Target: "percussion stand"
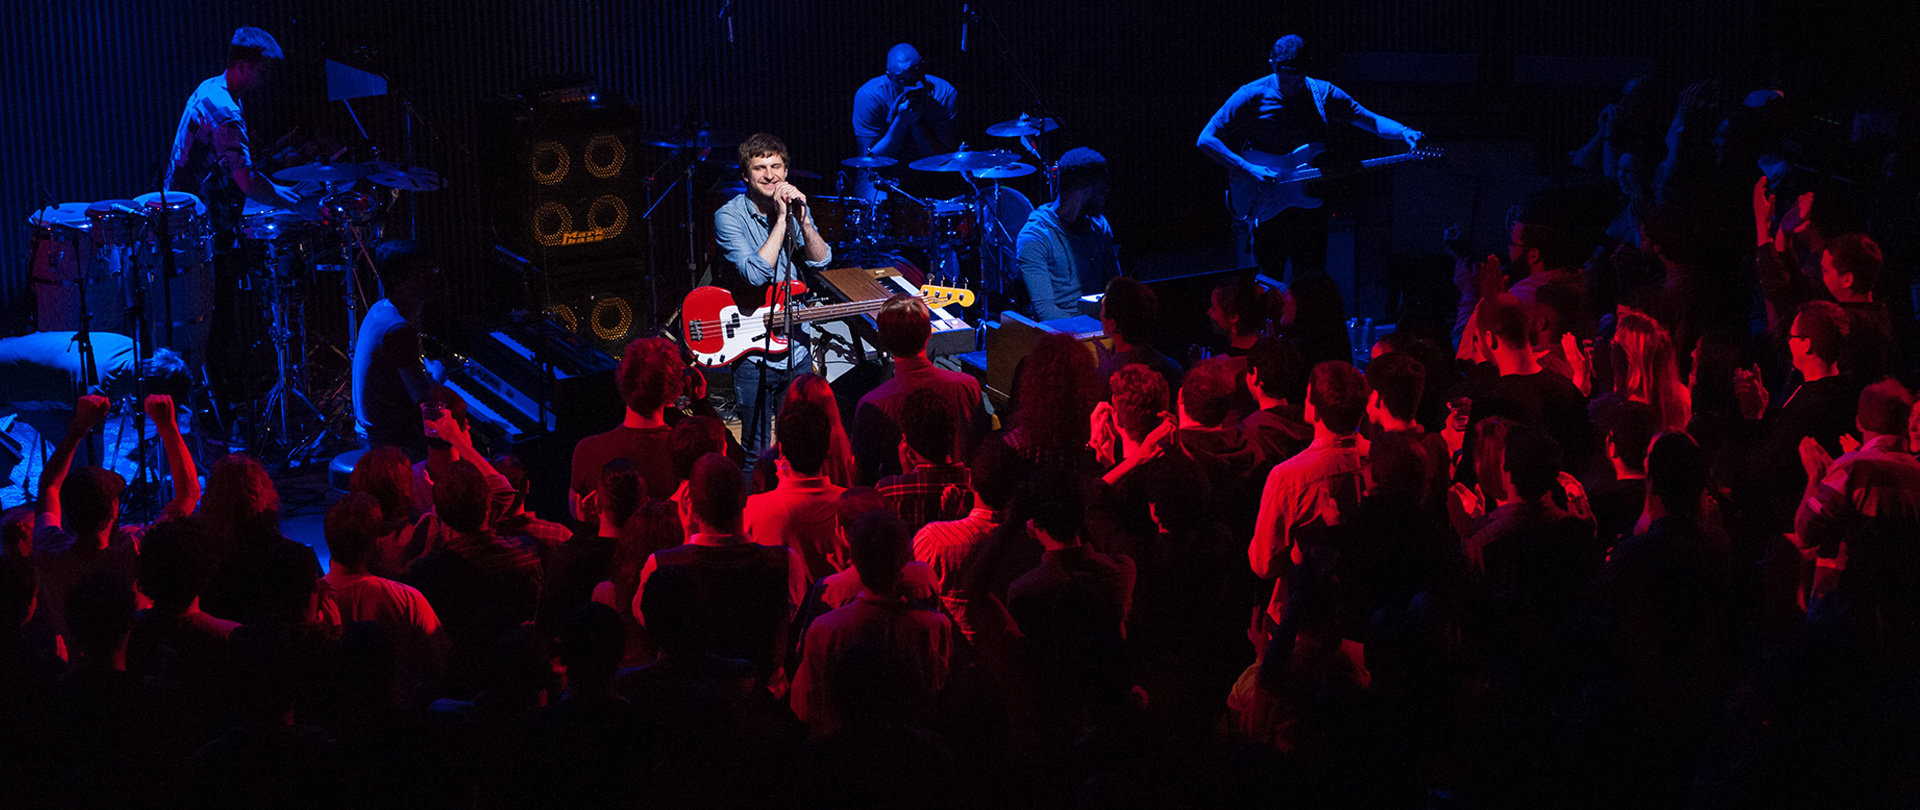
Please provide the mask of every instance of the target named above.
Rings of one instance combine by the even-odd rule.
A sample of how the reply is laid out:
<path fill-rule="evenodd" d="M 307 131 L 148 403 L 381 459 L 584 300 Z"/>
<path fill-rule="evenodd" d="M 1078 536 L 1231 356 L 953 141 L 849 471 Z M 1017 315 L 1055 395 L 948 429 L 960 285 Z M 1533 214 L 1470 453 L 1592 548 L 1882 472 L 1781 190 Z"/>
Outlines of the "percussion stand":
<path fill-rule="evenodd" d="M 293 451 L 309 443 L 312 438 L 296 443 L 292 441 L 290 400 L 298 400 L 313 417 L 324 422 L 324 418 L 296 382 L 298 372 L 288 350 L 292 332 L 288 311 L 287 291 L 289 287 L 279 269 L 279 249 L 269 243 L 267 250 L 267 263 L 273 287 L 268 298 L 271 321 L 268 332 L 276 350 L 276 382 L 266 396 L 262 409 L 268 416 L 277 419 L 277 439 L 289 454 L 285 460 L 291 467 Z"/>

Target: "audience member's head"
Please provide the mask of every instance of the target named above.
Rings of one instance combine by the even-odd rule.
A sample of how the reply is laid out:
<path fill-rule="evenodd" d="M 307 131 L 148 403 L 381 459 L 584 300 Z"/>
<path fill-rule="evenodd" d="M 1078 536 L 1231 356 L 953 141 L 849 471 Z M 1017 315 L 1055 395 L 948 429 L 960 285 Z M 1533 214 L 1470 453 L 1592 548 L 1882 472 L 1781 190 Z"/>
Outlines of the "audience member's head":
<path fill-rule="evenodd" d="M 651 500 L 643 504 L 626 523 L 621 526 L 613 554 L 611 571 L 609 577 L 614 589 L 614 605 L 631 605 L 647 561 L 653 553 L 682 544 L 692 527 L 683 527 L 676 503 L 666 500 Z"/>
<path fill-rule="evenodd" d="M 1110 377 L 1111 402 L 1117 427 L 1131 440 L 1139 441 L 1159 425 L 1168 405 L 1168 389 L 1165 377 L 1142 364 L 1130 363 L 1115 371 Z"/>
<path fill-rule="evenodd" d="M 1846 233 L 1836 237 L 1826 244 L 1821 258 L 1822 278 L 1823 284 L 1836 299 L 1842 301 L 1865 300 L 1872 295 L 1884 269 L 1884 260 L 1880 246 L 1870 237 L 1861 233 Z"/>
<path fill-rule="evenodd" d="M 1585 190 L 1552 189 L 1534 194 L 1522 203 L 1510 236 L 1509 260 L 1526 267 L 1530 271 L 1578 267 L 1585 261 L 1585 244 L 1580 235 L 1582 209 L 1587 203 L 1579 197 L 1587 194 Z"/>
<path fill-rule="evenodd" d="M 1618 460 L 1626 470 L 1644 474 L 1648 447 L 1661 429 L 1661 420 L 1658 413 L 1649 405 L 1633 401 L 1625 401 L 1617 404 L 1605 414 L 1600 425 L 1605 432 L 1606 445 L 1609 456 Z"/>
<path fill-rule="evenodd" d="M 1686 208 L 1673 205 L 1654 206 L 1643 215 L 1639 224 L 1639 239 L 1642 252 L 1657 256 L 1671 269 L 1695 267 L 1706 260 L 1707 243 L 1696 216 Z"/>
<path fill-rule="evenodd" d="M 281 514 L 279 497 L 272 480 L 264 466 L 247 454 L 232 454 L 215 463 L 207 479 L 205 494 L 200 503 L 200 514 L 219 558 L 223 560 L 235 550 L 249 543 L 278 538 Z"/>
<path fill-rule="evenodd" d="M 1351 357 L 1350 339 L 1345 327 L 1346 320 L 1344 299 L 1337 283 L 1327 273 L 1311 273 L 1295 279 L 1287 290 L 1292 300 L 1292 321 L 1286 330 L 1287 334 L 1300 340 L 1302 347 L 1335 344 L 1348 347 L 1342 357 Z"/>
<path fill-rule="evenodd" d="M 602 468 L 596 491 L 597 513 L 615 527 L 624 526 L 627 521 L 639 508 L 645 496 L 647 489 L 637 465 L 630 459 L 622 457 L 609 460 Z"/>
<path fill-rule="evenodd" d="M 59 495 L 63 529 L 79 536 L 87 536 L 108 530 L 118 518 L 120 511 L 120 498 L 125 488 L 125 480 L 117 473 L 96 466 L 72 468 L 60 488 Z"/>
<path fill-rule="evenodd" d="M 955 452 L 956 420 L 943 397 L 935 390 L 922 388 L 909 393 L 901 406 L 900 427 L 902 438 L 911 450 L 930 463 L 945 464 L 951 460 Z"/>
<path fill-rule="evenodd" d="M 1018 512 L 1028 516 L 1028 528 L 1045 534 L 1044 539 L 1060 546 L 1070 547 L 1079 544 L 1085 526 L 1084 502 L 1079 482 L 1065 472 L 1052 468 L 1040 468 L 1027 478 L 1020 488 Z"/>
<path fill-rule="evenodd" d="M 5 554 L 0 556 L 0 636 L 11 635 L 27 624 L 34 614 L 38 587 L 38 581 L 33 558 L 26 556 Z"/>
<path fill-rule="evenodd" d="M 879 511 L 889 511 L 885 498 L 875 488 L 867 486 L 854 486 L 848 488 L 841 494 L 836 503 L 836 523 L 842 539 L 849 536 L 855 523 L 870 512 Z"/>
<path fill-rule="evenodd" d="M 632 412 L 646 416 L 654 416 L 681 395 L 686 365 L 682 360 L 678 347 L 672 342 L 663 338 L 653 337 L 634 341 L 626 347 L 617 372 L 617 386 L 621 398 Z"/>
<path fill-rule="evenodd" d="M 378 503 L 369 495 L 354 493 L 343 497 L 327 510 L 324 522 L 324 535 L 333 561 L 348 570 L 365 570 L 377 549 L 378 540 L 382 532 L 382 514 Z"/>
<path fill-rule="evenodd" d="M 504 453 L 493 456 L 489 462 L 500 475 L 505 478 L 514 492 L 513 505 L 507 514 L 512 515 L 522 511 L 529 491 L 530 481 L 528 470 L 518 457 Z"/>
<path fill-rule="evenodd" d="M 1020 366 L 1018 385 L 1019 396 L 1013 422 L 1032 446 L 1049 449 L 1082 448 L 1088 442 L 1089 420 L 1098 393 L 1092 356 L 1072 335 L 1049 333 L 1038 338 L 1032 351 Z"/>
<path fill-rule="evenodd" d="M 383 519 L 390 525 L 405 522 L 412 517 L 413 491 L 413 473 L 410 461 L 400 448 L 392 446 L 380 446 L 368 450 L 356 463 L 350 479 L 350 491 L 370 495 L 377 501 Z"/>
<path fill-rule="evenodd" d="M 109 571 L 101 571 L 87 577 L 67 593 L 66 614 L 68 647 L 76 654 L 76 665 L 96 669 L 113 668 L 114 655 L 123 648 L 133 624 L 136 610 L 136 600 L 133 584 Z"/>
<path fill-rule="evenodd" d="M 1365 372 L 1365 380 L 1371 391 L 1368 400 L 1368 409 L 1370 413 L 1377 409 L 1394 420 L 1414 421 L 1426 381 L 1426 370 L 1419 361 L 1408 355 L 1396 353 L 1388 353 L 1372 360 Z"/>
<path fill-rule="evenodd" d="M 1192 368 L 1183 379 L 1178 398 L 1181 411 L 1199 426 L 1209 428 L 1219 427 L 1225 420 L 1231 408 L 1238 382 L 1235 363 L 1228 357 L 1213 357 L 1203 361 Z"/>
<path fill-rule="evenodd" d="M 883 303 L 875 318 L 882 348 L 895 357 L 911 357 L 923 354 L 931 335 L 931 312 L 921 298 L 905 294 L 896 294 Z"/>
<path fill-rule="evenodd" d="M 1658 498 L 1663 508 L 1670 514 L 1688 516 L 1697 514 L 1701 506 L 1702 497 L 1708 482 L 1708 470 L 1705 455 L 1694 441 L 1684 433 L 1668 432 L 1662 434 L 1654 440 L 1647 455 L 1648 498 Z"/>
<path fill-rule="evenodd" d="M 139 363 L 142 389 L 149 395 L 167 395 L 182 407 L 188 402 L 194 387 L 194 375 L 182 356 L 169 348 L 155 348 L 149 356 Z"/>
<path fill-rule="evenodd" d="M 1913 409 L 1914 401 L 1912 394 L 1897 380 L 1889 378 L 1866 387 L 1858 397 L 1856 424 L 1862 432 L 1904 438 L 1909 415 Z"/>
<path fill-rule="evenodd" d="M 1337 436 L 1355 433 L 1364 418 L 1368 391 L 1365 377 L 1348 362 L 1331 360 L 1318 363 L 1311 372 L 1307 395 L 1307 419 L 1322 425 Z"/>
<path fill-rule="evenodd" d="M 265 598 L 262 604 L 265 619 L 290 625 L 304 624 L 315 621 L 319 583 L 316 557 L 312 549 L 296 543 L 282 543 L 268 547 L 257 573 L 257 586 Z"/>
<path fill-rule="evenodd" d="M 676 566 L 662 566 L 647 579 L 647 587 L 641 595 L 641 607 L 646 629 L 663 652 L 670 654 L 685 654 L 697 652 L 704 647 L 706 640 L 706 618 L 709 614 L 708 599 L 703 583 L 686 569 Z"/>
<path fill-rule="evenodd" d="M 849 553 L 863 585 L 868 591 L 877 594 L 890 594 L 898 583 L 902 567 L 912 558 L 911 532 L 908 526 L 896 516 L 884 510 L 870 511 L 856 520 L 848 534 Z"/>
<path fill-rule="evenodd" d="M 709 453 L 726 454 L 728 434 L 724 423 L 716 417 L 701 415 L 682 419 L 673 426 L 669 438 L 672 463 L 678 480 L 685 481 L 690 477 L 695 461 Z"/>
<path fill-rule="evenodd" d="M 624 655 L 625 632 L 618 614 L 610 607 L 596 602 L 588 601 L 577 605 L 568 613 L 557 634 L 561 659 L 566 669 L 569 689 L 611 679 Z"/>
<path fill-rule="evenodd" d="M 1136 346 L 1145 346 L 1150 343 L 1152 332 L 1159 319 L 1159 308 L 1156 294 L 1143 283 L 1125 276 L 1118 276 L 1107 283 L 1102 301 L 1102 320 L 1112 324 L 1113 331 L 1122 340 Z"/>
<path fill-rule="evenodd" d="M 1523 423 L 1515 423 L 1507 432 L 1505 442 L 1504 467 L 1507 482 L 1511 484 L 1514 496 L 1523 501 L 1537 501 L 1551 491 L 1561 470 L 1562 451 L 1557 442 L 1542 429 Z"/>
<path fill-rule="evenodd" d="M 0 556 L 27 556 L 31 554 L 35 507 L 31 503 L 20 505 L 0 512 Z"/>
<path fill-rule="evenodd" d="M 819 476 L 827 457 L 831 444 L 831 428 L 825 410 L 816 404 L 803 401 L 787 405 L 779 416 L 777 425 L 781 456 L 795 473 L 802 476 Z"/>
<path fill-rule="evenodd" d="M 1482 298 L 1476 307 L 1473 319 L 1481 334 L 1484 347 L 1488 350 L 1529 351 L 1532 344 L 1532 321 L 1524 304 L 1511 294 L 1505 292 Z"/>
<path fill-rule="evenodd" d="M 436 477 L 433 483 L 433 498 L 436 516 L 449 527 L 460 534 L 477 534 L 487 529 L 487 523 L 490 494 L 484 475 L 471 461 L 459 460 L 450 465 L 448 469 Z"/>
<path fill-rule="evenodd" d="M 1299 351 L 1294 341 L 1287 338 L 1263 336 L 1254 343 L 1247 354 L 1248 372 L 1252 377 L 1249 387 L 1269 398 L 1297 403 L 1303 401 L 1306 384 L 1305 371 Z"/>
<path fill-rule="evenodd" d="M 1691 417 L 1691 395 L 1680 379 L 1675 348 L 1668 330 L 1646 313 L 1621 306 L 1613 344 L 1625 361 L 1624 368 L 1616 368 L 1616 390 L 1629 399 L 1651 405 L 1660 416 L 1662 427 L 1668 430 L 1684 430 Z"/>
<path fill-rule="evenodd" d="M 1219 282 L 1212 291 L 1208 314 L 1213 324 L 1230 338 L 1261 334 L 1268 329 L 1269 324 L 1280 321 L 1283 307 L 1280 293 L 1262 287 L 1250 274 L 1235 274 Z"/>
<path fill-rule="evenodd" d="M 969 464 L 971 488 L 982 504 L 995 511 L 1004 511 L 1011 503 L 1028 466 L 1024 460 L 997 438 L 987 438 L 976 448 Z"/>
<path fill-rule="evenodd" d="M 196 517 L 184 516 L 160 521 L 152 525 L 141 540 L 138 561 L 138 588 L 161 614 L 177 614 L 187 611 L 211 581 L 214 571 L 213 560 L 200 522 Z M 341 552 L 329 536 L 329 543 L 335 559 L 339 559 Z M 368 495 L 348 495 L 343 500 L 357 499 L 371 502 Z"/>
<path fill-rule="evenodd" d="M 689 495 L 693 515 L 714 532 L 738 533 L 747 496 L 746 486 L 738 466 L 723 454 L 711 453 L 702 457 L 695 463 L 689 485 Z"/>
<path fill-rule="evenodd" d="M 1841 307 L 1829 301 L 1810 301 L 1800 306 L 1790 329 L 1788 347 L 1796 368 L 1806 372 L 1806 365 L 1830 365 L 1839 363 L 1850 329 L 1850 319 Z"/>

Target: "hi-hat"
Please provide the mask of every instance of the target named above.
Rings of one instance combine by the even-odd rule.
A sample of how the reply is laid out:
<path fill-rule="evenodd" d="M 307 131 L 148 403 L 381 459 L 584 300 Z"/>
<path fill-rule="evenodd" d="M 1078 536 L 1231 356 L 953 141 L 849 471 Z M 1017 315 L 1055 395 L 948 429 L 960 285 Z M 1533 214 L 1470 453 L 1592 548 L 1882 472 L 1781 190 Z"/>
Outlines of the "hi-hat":
<path fill-rule="evenodd" d="M 1018 161 L 1019 155 L 1006 150 L 971 151 L 964 149 L 956 152 L 923 158 L 909 164 L 910 168 L 921 171 L 974 171 L 993 168 Z"/>
<path fill-rule="evenodd" d="M 996 137 L 1013 137 L 1037 135 L 1057 129 L 1059 125 L 1055 118 L 1034 118 L 1024 113 L 1017 118 L 991 125 L 985 130 L 988 135 Z"/>
<path fill-rule="evenodd" d="M 311 163 L 282 169 L 272 175 L 273 179 L 288 182 L 341 182 L 361 179 L 376 173 L 375 164 L 346 163 L 333 164 L 327 163 Z"/>
<path fill-rule="evenodd" d="M 881 168 L 894 165 L 898 162 L 893 158 L 876 155 L 867 155 L 842 160 L 841 164 L 846 167 L 859 168 Z"/>
<path fill-rule="evenodd" d="M 1022 162 L 1015 162 L 995 167 L 972 172 L 973 177 L 981 179 L 1008 179 L 1026 176 L 1038 171 L 1035 166 Z"/>

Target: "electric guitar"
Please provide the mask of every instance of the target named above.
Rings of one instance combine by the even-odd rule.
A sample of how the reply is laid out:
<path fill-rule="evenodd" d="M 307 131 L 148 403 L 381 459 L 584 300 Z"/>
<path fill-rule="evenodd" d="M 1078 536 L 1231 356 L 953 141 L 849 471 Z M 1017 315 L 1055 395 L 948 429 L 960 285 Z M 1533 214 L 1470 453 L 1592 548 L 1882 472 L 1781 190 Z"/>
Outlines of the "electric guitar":
<path fill-rule="evenodd" d="M 1277 171 L 1280 177 L 1265 181 L 1235 167 L 1229 169 L 1228 204 L 1234 216 L 1255 226 L 1289 208 L 1314 208 L 1322 205 L 1322 199 L 1307 192 L 1307 183 L 1333 176 L 1346 176 L 1409 162 L 1430 160 L 1442 157 L 1444 152 L 1436 148 L 1419 147 L 1405 153 L 1360 161 L 1358 166 L 1343 166 L 1330 171 L 1311 165 L 1313 160 L 1326 150 L 1324 144 L 1308 143 L 1283 156 L 1251 149 L 1239 153 L 1246 161 Z"/>
<path fill-rule="evenodd" d="M 732 293 L 724 288 L 708 286 L 695 289 L 684 298 L 682 310 L 682 338 L 697 364 L 709 367 L 727 365 L 748 354 L 759 353 L 775 356 L 788 352 L 789 339 L 780 332 L 784 324 L 834 320 L 878 311 L 887 298 L 791 308 L 786 302 L 808 290 L 804 283 L 792 281 L 768 287 L 764 305 L 748 314 L 740 311 Z M 930 308 L 951 305 L 972 306 L 976 298 L 972 290 L 935 286 L 922 286 L 921 298 Z"/>

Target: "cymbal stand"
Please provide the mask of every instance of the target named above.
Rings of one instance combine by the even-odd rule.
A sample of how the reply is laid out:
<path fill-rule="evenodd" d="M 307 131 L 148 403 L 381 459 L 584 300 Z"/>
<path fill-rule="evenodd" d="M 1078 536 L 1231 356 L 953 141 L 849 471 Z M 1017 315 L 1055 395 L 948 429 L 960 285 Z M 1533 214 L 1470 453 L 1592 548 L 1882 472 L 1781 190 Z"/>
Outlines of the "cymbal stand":
<path fill-rule="evenodd" d="M 279 447 L 287 451 L 284 461 L 292 467 L 294 449 L 310 444 L 311 438 L 298 442 L 293 442 L 293 427 L 296 419 L 305 418 L 291 412 L 290 401 L 296 400 L 316 419 L 324 423 L 325 418 L 312 403 L 304 391 L 304 369 L 288 352 L 293 336 L 293 325 L 289 316 L 289 304 L 300 306 L 297 295 L 290 303 L 291 274 L 281 272 L 279 248 L 270 243 L 267 247 L 267 266 L 273 278 L 269 282 L 273 286 L 268 298 L 270 318 L 269 335 L 275 349 L 277 379 L 261 406 L 261 411 L 273 420 L 277 431 L 274 437 Z"/>

